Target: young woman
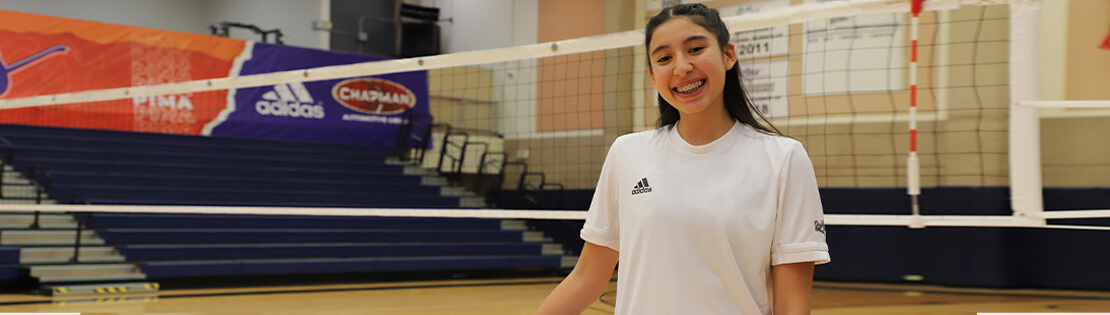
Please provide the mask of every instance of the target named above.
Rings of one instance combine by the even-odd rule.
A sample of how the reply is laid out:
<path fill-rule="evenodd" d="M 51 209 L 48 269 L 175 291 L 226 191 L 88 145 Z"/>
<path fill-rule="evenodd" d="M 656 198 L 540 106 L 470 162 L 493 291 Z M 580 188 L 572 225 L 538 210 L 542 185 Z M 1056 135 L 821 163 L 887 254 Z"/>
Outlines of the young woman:
<path fill-rule="evenodd" d="M 622 136 L 614 142 L 606 159 L 581 237 L 587 242 L 575 268 L 538 309 L 538 314 L 579 314 L 597 299 L 609 282 L 616 263 L 620 260 L 615 313 L 620 314 L 808 314 L 814 264 L 829 262 L 822 211 L 812 164 L 800 143 L 758 123 L 751 104 L 740 85 L 739 67 L 733 44 L 729 43 L 729 32 L 716 11 L 699 4 L 682 4 L 664 9 L 647 23 L 645 44 L 649 55 L 649 76 L 658 93 L 661 116 L 659 129 Z"/>

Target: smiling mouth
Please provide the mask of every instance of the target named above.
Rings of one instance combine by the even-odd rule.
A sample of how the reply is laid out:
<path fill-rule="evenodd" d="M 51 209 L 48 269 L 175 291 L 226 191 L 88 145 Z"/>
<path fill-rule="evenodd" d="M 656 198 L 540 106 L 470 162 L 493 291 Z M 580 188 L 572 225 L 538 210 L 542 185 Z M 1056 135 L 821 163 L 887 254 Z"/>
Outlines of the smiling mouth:
<path fill-rule="evenodd" d="M 698 91 L 705 84 L 706 80 L 701 80 L 681 87 L 673 88 L 671 89 L 674 91 L 681 94 L 690 94 Z"/>

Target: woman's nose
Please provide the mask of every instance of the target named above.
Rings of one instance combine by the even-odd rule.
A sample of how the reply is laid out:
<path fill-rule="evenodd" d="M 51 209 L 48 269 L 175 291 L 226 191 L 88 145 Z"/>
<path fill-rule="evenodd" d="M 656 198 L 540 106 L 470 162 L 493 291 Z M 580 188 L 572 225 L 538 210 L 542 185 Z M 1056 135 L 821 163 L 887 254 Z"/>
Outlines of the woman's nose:
<path fill-rule="evenodd" d="M 692 65 L 689 61 L 684 58 L 676 58 L 676 63 L 674 69 L 674 76 L 685 76 L 693 69 Z"/>

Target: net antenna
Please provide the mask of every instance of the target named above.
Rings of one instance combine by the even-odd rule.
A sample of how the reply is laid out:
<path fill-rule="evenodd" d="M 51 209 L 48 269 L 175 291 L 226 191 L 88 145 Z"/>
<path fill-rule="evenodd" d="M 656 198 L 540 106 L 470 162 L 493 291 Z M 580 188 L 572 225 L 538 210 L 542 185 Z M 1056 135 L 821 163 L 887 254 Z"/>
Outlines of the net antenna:
<path fill-rule="evenodd" d="M 911 9 L 911 59 L 909 64 L 910 104 L 908 120 L 909 120 L 909 153 L 907 159 L 907 187 L 908 193 L 911 197 L 912 215 L 909 225 L 912 228 L 925 228 L 925 223 L 920 214 L 920 208 L 918 198 L 921 193 L 920 184 L 920 162 L 917 151 L 917 85 L 919 20 L 919 16 L 922 9 L 923 0 L 911 0 L 912 4 Z"/>

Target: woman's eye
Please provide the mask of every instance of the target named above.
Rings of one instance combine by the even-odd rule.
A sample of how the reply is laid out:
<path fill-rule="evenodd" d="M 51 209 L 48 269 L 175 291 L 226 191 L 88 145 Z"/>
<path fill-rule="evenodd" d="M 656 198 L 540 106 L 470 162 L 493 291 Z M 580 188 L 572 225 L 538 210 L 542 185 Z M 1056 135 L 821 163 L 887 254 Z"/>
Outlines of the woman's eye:
<path fill-rule="evenodd" d="M 662 63 L 670 60 L 672 58 L 668 56 L 669 57 L 663 57 L 658 59 L 657 62 L 658 63 Z"/>
<path fill-rule="evenodd" d="M 704 47 L 695 47 L 690 50 L 691 53 L 695 53 L 704 49 Z"/>

